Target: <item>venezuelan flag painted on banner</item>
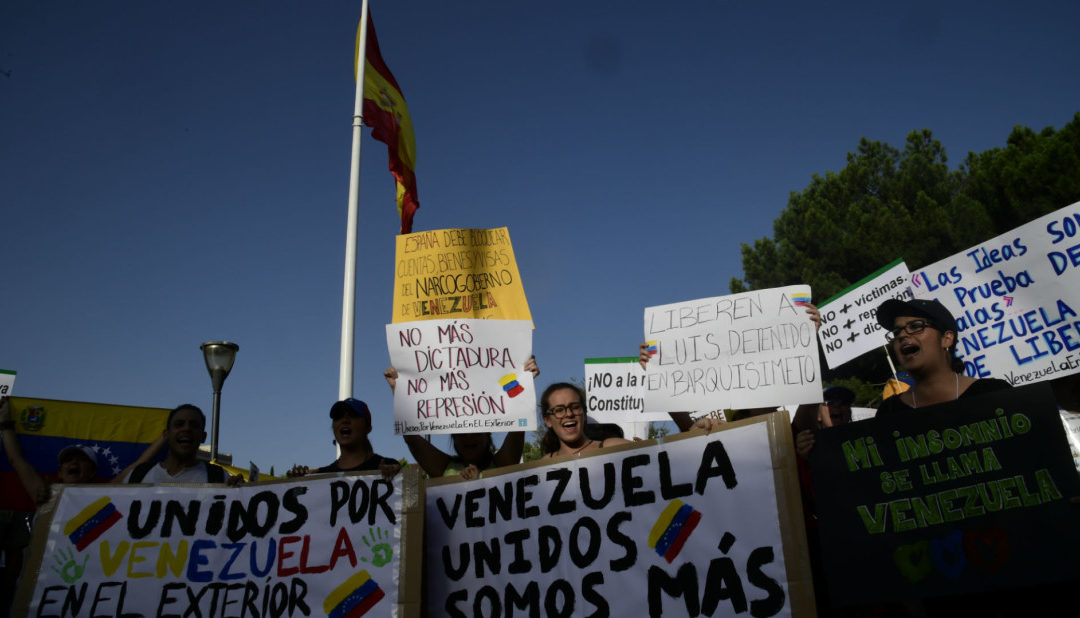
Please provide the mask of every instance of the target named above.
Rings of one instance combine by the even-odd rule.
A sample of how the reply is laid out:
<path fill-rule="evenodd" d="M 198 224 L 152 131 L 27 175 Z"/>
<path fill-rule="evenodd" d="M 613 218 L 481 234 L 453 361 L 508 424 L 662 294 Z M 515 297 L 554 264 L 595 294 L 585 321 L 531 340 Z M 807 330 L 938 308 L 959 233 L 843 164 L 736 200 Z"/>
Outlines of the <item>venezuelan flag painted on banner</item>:
<path fill-rule="evenodd" d="M 413 216 L 419 206 L 415 172 L 416 153 L 415 138 L 410 115 L 401 89 L 382 58 L 369 9 L 366 45 L 362 115 L 365 125 L 372 127 L 372 137 L 388 145 L 389 168 L 396 182 L 396 202 L 402 224 L 400 234 L 411 234 Z M 360 31 L 358 26 L 354 70 L 358 72 L 360 57 L 359 43 Z"/>
<path fill-rule="evenodd" d="M 98 480 L 111 479 L 135 460 L 165 429 L 168 409 L 123 406 L 54 400 L 13 397 L 11 401 L 12 414 L 23 456 L 38 472 L 47 476 L 56 474 L 58 470 L 57 454 L 68 445 L 87 445 L 97 453 Z M 6 455 L 0 458 L 0 509 L 34 510 L 34 503 L 24 490 Z"/>

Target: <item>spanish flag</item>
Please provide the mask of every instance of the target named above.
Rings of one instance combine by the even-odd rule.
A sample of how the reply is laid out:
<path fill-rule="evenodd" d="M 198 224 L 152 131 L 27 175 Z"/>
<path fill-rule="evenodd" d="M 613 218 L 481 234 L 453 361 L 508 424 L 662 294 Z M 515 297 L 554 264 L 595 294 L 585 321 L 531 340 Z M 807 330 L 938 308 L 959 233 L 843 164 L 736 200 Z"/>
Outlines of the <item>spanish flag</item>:
<path fill-rule="evenodd" d="M 389 168 L 396 182 L 396 201 L 401 221 L 401 234 L 411 233 L 414 213 L 419 207 L 415 173 L 416 149 L 414 132 L 407 106 L 401 89 L 382 58 L 369 9 L 368 16 L 364 76 L 363 122 L 372 128 L 372 137 L 388 145 Z M 360 30 L 358 26 L 354 68 L 359 73 L 360 49 Z"/>

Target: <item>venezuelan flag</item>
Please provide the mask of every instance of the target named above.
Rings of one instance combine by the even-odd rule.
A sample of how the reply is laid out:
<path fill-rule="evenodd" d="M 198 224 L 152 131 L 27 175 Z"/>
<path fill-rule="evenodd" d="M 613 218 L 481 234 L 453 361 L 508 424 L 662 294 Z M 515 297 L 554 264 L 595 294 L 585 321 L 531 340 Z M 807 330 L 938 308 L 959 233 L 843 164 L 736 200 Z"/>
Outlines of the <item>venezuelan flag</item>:
<path fill-rule="evenodd" d="M 109 480 L 132 463 L 164 430 L 169 410 L 165 409 L 13 397 L 11 401 L 13 419 L 16 423 L 17 437 L 24 458 L 39 472 L 47 476 L 56 474 L 58 469 L 57 456 L 64 447 L 79 444 L 89 446 L 97 452 L 98 480 Z M 32 511 L 36 508 L 33 500 L 27 495 L 6 456 L 0 456 L 0 509 Z"/>
<path fill-rule="evenodd" d="M 701 519 L 701 513 L 677 498 L 670 502 L 661 514 L 650 532 L 648 544 L 670 564 L 678 556 L 685 543 Z"/>
<path fill-rule="evenodd" d="M 65 524 L 63 531 L 75 545 L 77 550 L 81 551 L 105 532 L 114 524 L 122 518 L 121 514 L 111 502 L 109 497 L 105 496 L 95 501 L 86 507 Z"/>
<path fill-rule="evenodd" d="M 410 115 L 401 88 L 382 58 L 369 8 L 367 27 L 362 115 L 364 124 L 372 128 L 372 137 L 388 145 L 389 168 L 396 183 L 396 201 L 401 221 L 401 234 L 411 233 L 413 216 L 419 206 L 415 174 L 416 154 L 415 137 Z M 358 26 L 354 67 L 355 72 L 359 73 L 360 49 L 360 30 Z"/>
<path fill-rule="evenodd" d="M 515 397 L 524 391 L 524 388 L 519 383 L 516 378 L 516 373 L 511 373 L 503 376 L 499 381 L 499 382 L 503 389 L 511 398 Z"/>
<path fill-rule="evenodd" d="M 658 354 L 658 340 L 646 341 L 646 349 L 647 353 L 651 356 Z"/>
<path fill-rule="evenodd" d="M 366 614 L 385 594 L 379 586 L 370 576 L 366 570 L 362 570 L 347 579 L 327 596 L 323 603 L 324 611 L 329 618 L 357 618 Z"/>
<path fill-rule="evenodd" d="M 793 294 L 791 297 L 792 302 L 796 305 L 801 306 L 805 306 L 811 303 L 811 297 L 806 294 Z"/>

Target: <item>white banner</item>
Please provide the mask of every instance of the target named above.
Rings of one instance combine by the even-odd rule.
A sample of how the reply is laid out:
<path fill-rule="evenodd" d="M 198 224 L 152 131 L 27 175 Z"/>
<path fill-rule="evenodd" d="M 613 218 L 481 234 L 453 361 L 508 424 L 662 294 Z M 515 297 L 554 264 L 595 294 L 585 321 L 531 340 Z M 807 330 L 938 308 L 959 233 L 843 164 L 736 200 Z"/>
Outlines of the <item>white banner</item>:
<path fill-rule="evenodd" d="M 881 350 L 886 345 L 885 330 L 876 322 L 876 308 L 887 299 L 911 300 L 913 296 L 909 285 L 910 275 L 907 265 L 899 259 L 865 278 L 819 306 L 822 319 L 822 326 L 818 333 L 828 366 L 834 368 L 872 350 Z"/>
<path fill-rule="evenodd" d="M 394 395 L 395 434 L 432 434 L 532 430 L 536 428 L 536 396 L 532 374 L 523 368 L 532 353 L 532 328 L 530 320 L 467 319 L 442 319 L 389 324 L 385 327 L 391 363 L 399 373 Z"/>
<path fill-rule="evenodd" d="M 810 302 L 810 286 L 799 285 L 645 308 L 645 339 L 653 356 L 647 367 L 645 409 L 650 412 L 735 409 L 817 402 L 821 399 L 820 369 L 814 325 L 804 306 Z"/>
<path fill-rule="evenodd" d="M 106 485 L 64 487 L 48 523 L 48 537 L 34 549 L 39 566 L 28 604 L 29 616 L 290 616 L 337 615 L 398 616 L 400 568 L 403 562 L 403 476 L 391 483 L 376 475 L 355 475 L 238 487 Z"/>
<path fill-rule="evenodd" d="M 960 334 L 956 352 L 965 362 L 966 373 L 971 376 L 1002 378 L 1015 385 L 1046 380 L 1080 372 L 1080 208 L 1078 202 L 915 272 L 911 278 L 915 298 L 936 299 L 945 305 L 957 320 Z"/>
<path fill-rule="evenodd" d="M 461 618 L 475 616 L 791 616 L 793 595 L 789 574 L 796 565 L 786 565 L 773 467 L 795 470 L 793 461 L 773 462 L 767 422 L 760 422 L 704 436 L 576 459 L 563 459 L 549 466 L 530 467 L 474 481 L 428 484 L 426 506 L 426 560 L 428 588 L 428 615 Z M 805 552 L 793 554 L 804 561 Z"/>
<path fill-rule="evenodd" d="M 640 366 L 638 357 L 613 357 L 611 358 L 586 358 L 585 363 L 586 405 L 589 417 L 598 422 L 606 423 L 670 421 L 670 416 L 666 413 L 644 412 L 645 383 L 645 370 Z"/>

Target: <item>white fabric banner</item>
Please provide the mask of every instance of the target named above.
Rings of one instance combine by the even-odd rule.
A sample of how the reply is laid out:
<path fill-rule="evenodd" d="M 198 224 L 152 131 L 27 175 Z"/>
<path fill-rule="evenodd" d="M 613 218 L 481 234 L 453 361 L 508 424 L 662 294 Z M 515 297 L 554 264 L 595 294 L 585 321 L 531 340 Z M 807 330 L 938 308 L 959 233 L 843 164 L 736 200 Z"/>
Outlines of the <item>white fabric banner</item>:
<path fill-rule="evenodd" d="M 220 486 L 163 486 L 113 485 L 64 487 L 48 524 L 48 536 L 39 555 L 40 567 L 29 603 L 29 615 L 72 616 L 286 616 L 339 615 L 358 610 L 369 616 L 397 616 L 399 570 L 402 560 L 402 476 L 392 483 L 374 475 L 354 475 L 227 488 Z"/>
<path fill-rule="evenodd" d="M 777 616 L 791 615 L 789 583 L 785 566 L 767 422 L 760 422 L 699 437 L 531 467 L 473 481 L 428 485 L 426 505 L 426 557 L 429 615 L 461 618 L 475 616 Z"/>

